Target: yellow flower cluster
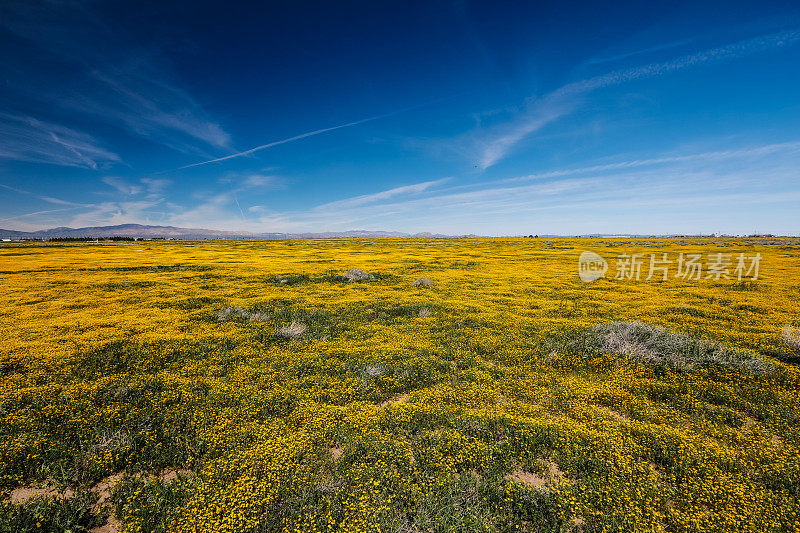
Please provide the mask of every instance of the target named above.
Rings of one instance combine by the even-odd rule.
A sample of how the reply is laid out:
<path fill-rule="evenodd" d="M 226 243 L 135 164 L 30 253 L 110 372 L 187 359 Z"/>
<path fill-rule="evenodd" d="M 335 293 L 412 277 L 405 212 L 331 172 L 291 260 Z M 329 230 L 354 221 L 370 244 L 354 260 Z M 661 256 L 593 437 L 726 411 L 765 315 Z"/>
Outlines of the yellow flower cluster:
<path fill-rule="evenodd" d="M 798 326 L 800 243 L 787 239 L 719 239 L 598 240 L 594 239 L 352 240 L 99 244 L 12 244 L 0 246 L 0 320 L 5 335 L 0 352 L 0 489 L 7 494 L 16 487 L 49 478 L 75 486 L 91 486 L 106 475 L 186 468 L 194 472 L 170 505 L 158 509 L 171 531 L 204 532 L 295 531 L 569 531 L 800 531 L 800 429 L 798 356 L 780 340 L 783 325 Z M 722 365 L 667 368 L 584 344 L 582 333 L 596 324 L 636 320 L 753 353 L 771 363 L 765 372 Z M 613 278 L 614 257 L 716 253 L 761 257 L 758 279 Z M 156 486 L 145 483 L 119 512 L 127 531 L 148 530 L 143 493 Z M 586 284 L 578 278 L 578 256 L 588 249 L 610 260 L 607 276 Z M 352 268 L 374 273 L 370 279 L 348 281 L 340 275 Z M 412 284 L 422 276 L 434 282 L 432 288 Z"/>

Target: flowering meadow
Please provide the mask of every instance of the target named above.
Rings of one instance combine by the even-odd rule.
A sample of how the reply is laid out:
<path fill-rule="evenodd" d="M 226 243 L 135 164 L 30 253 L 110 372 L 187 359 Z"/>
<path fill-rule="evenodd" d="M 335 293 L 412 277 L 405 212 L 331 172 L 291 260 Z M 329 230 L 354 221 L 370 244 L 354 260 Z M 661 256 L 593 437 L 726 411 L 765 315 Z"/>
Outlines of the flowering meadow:
<path fill-rule="evenodd" d="M 800 531 L 800 354 L 792 340 L 800 323 L 800 240 L 775 238 L 573 239 L 522 238 L 421 240 L 399 239 L 96 243 L 5 243 L 0 246 L 0 531 L 350 532 L 501 531 L 751 532 Z M 578 258 L 586 249 L 609 261 L 606 275 L 589 283 L 579 279 Z M 679 271 L 679 258 L 701 258 L 704 268 L 696 277 Z"/>

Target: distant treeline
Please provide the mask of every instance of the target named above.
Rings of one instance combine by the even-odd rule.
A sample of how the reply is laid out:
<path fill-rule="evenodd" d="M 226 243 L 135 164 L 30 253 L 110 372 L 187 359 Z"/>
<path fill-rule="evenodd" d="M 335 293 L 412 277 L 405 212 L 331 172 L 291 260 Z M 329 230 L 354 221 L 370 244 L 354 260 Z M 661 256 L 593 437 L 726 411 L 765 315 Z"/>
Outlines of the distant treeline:
<path fill-rule="evenodd" d="M 82 242 L 105 241 L 122 241 L 133 242 L 141 240 L 145 240 L 144 239 L 122 236 L 113 236 L 109 237 L 104 237 L 100 238 L 92 237 L 61 237 L 51 238 L 47 240 L 50 242 Z"/>

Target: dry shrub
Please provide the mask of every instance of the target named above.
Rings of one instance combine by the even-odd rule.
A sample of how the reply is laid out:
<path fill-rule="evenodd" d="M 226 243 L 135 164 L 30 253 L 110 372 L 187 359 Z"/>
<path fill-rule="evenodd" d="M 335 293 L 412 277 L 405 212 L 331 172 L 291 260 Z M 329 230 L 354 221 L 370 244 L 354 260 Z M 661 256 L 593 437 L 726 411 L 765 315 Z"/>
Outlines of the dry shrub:
<path fill-rule="evenodd" d="M 303 323 L 298 321 L 292 321 L 289 325 L 281 327 L 276 329 L 276 335 L 287 338 L 292 339 L 297 339 L 301 337 L 307 330 L 307 326 Z"/>
<path fill-rule="evenodd" d="M 93 447 L 98 450 L 116 449 L 121 450 L 130 450 L 133 442 L 131 434 L 128 430 L 120 429 L 107 429 L 102 431 L 98 434 Z"/>
<path fill-rule="evenodd" d="M 343 276 L 349 281 L 363 281 L 370 280 L 374 278 L 371 274 L 365 271 L 356 269 L 349 269 Z"/>
<path fill-rule="evenodd" d="M 383 367 L 379 365 L 367 365 L 364 371 L 365 375 L 370 378 L 374 378 L 379 377 L 385 373 L 385 371 Z"/>
<path fill-rule="evenodd" d="M 618 321 L 594 326 L 589 333 L 589 337 L 604 351 L 618 353 L 654 366 L 668 366 L 682 368 L 690 368 L 697 365 L 710 364 L 742 368 L 755 372 L 767 371 L 771 368 L 770 363 L 750 352 L 729 348 L 722 344 L 695 338 L 685 334 L 671 332 L 667 329 L 642 323 L 638 321 Z"/>
<path fill-rule="evenodd" d="M 242 317 L 242 315 L 245 311 L 243 308 L 236 306 L 232 307 L 228 307 L 220 309 L 215 313 L 216 318 L 220 321 L 228 321 L 238 319 Z"/>
<path fill-rule="evenodd" d="M 790 325 L 785 325 L 782 331 L 782 339 L 784 344 L 793 351 L 800 356 L 800 328 L 795 328 Z"/>
<path fill-rule="evenodd" d="M 256 309 L 247 309 L 237 306 L 232 307 L 228 307 L 218 310 L 215 315 L 218 320 L 223 322 L 232 321 L 244 321 L 254 323 L 261 323 L 266 322 L 271 318 L 268 312 Z"/>

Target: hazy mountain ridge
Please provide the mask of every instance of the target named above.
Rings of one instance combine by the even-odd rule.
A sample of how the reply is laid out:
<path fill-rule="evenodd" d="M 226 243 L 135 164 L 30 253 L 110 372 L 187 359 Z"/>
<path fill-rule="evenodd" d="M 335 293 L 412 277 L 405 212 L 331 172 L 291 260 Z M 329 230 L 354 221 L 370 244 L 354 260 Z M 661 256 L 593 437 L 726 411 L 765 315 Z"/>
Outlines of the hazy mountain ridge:
<path fill-rule="evenodd" d="M 340 232 L 274 233 L 257 233 L 242 231 L 228 231 L 197 228 L 185 228 L 170 226 L 156 226 L 136 224 L 123 224 L 119 225 L 76 228 L 60 227 L 28 232 L 0 229 L 0 239 L 37 239 L 72 238 L 104 238 L 117 237 L 182 239 L 186 240 L 199 239 L 271 239 L 294 238 L 435 238 L 460 237 L 476 237 L 476 235 L 447 235 L 435 233 L 408 233 L 387 231 L 353 230 Z"/>

